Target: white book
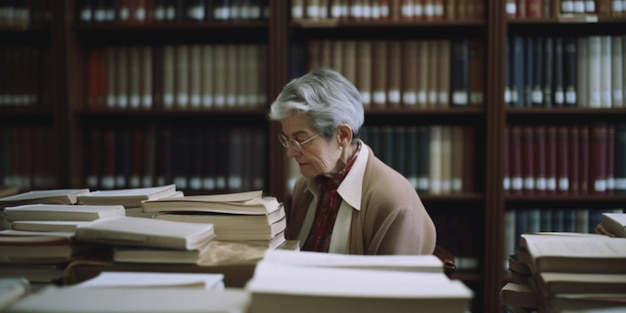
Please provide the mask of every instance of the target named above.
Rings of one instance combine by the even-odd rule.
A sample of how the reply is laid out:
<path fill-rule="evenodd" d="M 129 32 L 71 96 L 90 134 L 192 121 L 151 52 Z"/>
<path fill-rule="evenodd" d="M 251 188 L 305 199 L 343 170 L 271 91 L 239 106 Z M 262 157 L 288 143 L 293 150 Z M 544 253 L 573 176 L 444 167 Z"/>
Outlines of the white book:
<path fill-rule="evenodd" d="M 397 312 L 464 313 L 469 310 L 473 292 L 459 280 L 451 280 L 442 272 L 421 272 L 389 271 L 301 266 L 288 265 L 262 260 L 257 265 L 253 276 L 244 287 L 251 295 L 251 308 L 255 313 L 276 312 L 323 312 L 327 313 L 340 312 Z"/>
<path fill-rule="evenodd" d="M 153 187 L 147 187 L 123 189 L 103 190 L 99 190 L 83 194 L 77 197 L 77 202 L 81 204 L 94 205 L 123 205 L 126 207 L 138 207 L 141 205 L 141 201 L 158 199 L 171 197 L 177 194 L 176 185 L 172 184 Z"/>
<path fill-rule="evenodd" d="M 80 240 L 112 245 L 122 245 L 139 246 L 159 248 L 182 249 L 192 250 L 197 249 L 206 243 L 207 239 L 214 237 L 213 224 L 179 222 L 160 220 L 148 218 L 124 216 L 116 218 L 102 219 L 76 228 L 75 237 Z"/>
<path fill-rule="evenodd" d="M 158 313 L 162 312 L 195 313 L 218 313 L 244 313 L 248 311 L 249 303 L 249 295 L 241 289 L 205 290 L 186 288 L 130 288 L 126 287 L 114 288 L 83 288 L 61 287 L 51 287 L 23 298 L 10 308 L 8 312 L 15 313 L 25 312 L 36 313 L 40 312 L 53 313 L 95 312 L 106 313 L 143 313 L 147 312 Z"/>
<path fill-rule="evenodd" d="M 22 204 L 37 203 L 60 204 L 76 204 L 78 196 L 89 192 L 89 189 L 85 188 L 86 189 L 59 189 L 37 190 L 21 193 L 0 198 L 0 208 L 8 206 L 13 206 Z"/>
<path fill-rule="evenodd" d="M 72 286 L 74 288 L 124 288 L 128 287 L 141 288 L 165 288 L 169 287 L 184 288 L 193 288 L 223 290 L 224 286 L 223 281 L 224 275 L 220 273 L 188 273 L 142 272 L 110 272 L 106 271 L 100 273 L 95 277 Z"/>
<path fill-rule="evenodd" d="M 49 204 L 29 204 L 25 205 L 10 207 L 6 207 L 4 212 L 8 221 L 14 221 L 34 220 L 43 221 L 57 221 L 61 220 L 70 221 L 93 221 L 101 218 L 105 218 L 125 216 L 125 211 L 123 206 L 119 205 L 71 205 Z"/>
<path fill-rule="evenodd" d="M 321 253 L 306 251 L 299 251 L 278 249 L 278 250 L 267 250 L 262 260 L 279 264 L 317 267 L 340 268 L 401 271 L 416 272 L 444 272 L 443 262 L 436 255 L 355 255 L 341 254 Z"/>
<path fill-rule="evenodd" d="M 38 221 L 15 221 L 11 223 L 12 230 L 35 231 L 46 232 L 50 231 L 73 232 L 80 225 L 85 224 L 90 222 L 87 221 Z"/>

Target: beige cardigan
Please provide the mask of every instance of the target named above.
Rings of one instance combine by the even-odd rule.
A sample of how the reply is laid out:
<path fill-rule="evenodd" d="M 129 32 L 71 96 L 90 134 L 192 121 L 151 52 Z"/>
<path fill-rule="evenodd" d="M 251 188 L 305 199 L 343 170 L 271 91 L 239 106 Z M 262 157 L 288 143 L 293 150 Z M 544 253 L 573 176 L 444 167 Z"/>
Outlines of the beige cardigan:
<path fill-rule="evenodd" d="M 348 253 L 353 254 L 381 255 L 386 254 L 433 254 L 436 242 L 436 231 L 433 223 L 417 193 L 407 179 L 375 157 L 371 149 L 364 144 L 361 153 L 368 153 L 363 175 L 360 204 L 360 211 L 357 207 L 352 212 L 348 243 Z M 287 207 L 287 229 L 285 233 L 286 239 L 296 240 L 305 220 L 307 209 L 315 198 L 308 186 L 311 180 L 300 176 L 294 187 L 291 203 Z"/>

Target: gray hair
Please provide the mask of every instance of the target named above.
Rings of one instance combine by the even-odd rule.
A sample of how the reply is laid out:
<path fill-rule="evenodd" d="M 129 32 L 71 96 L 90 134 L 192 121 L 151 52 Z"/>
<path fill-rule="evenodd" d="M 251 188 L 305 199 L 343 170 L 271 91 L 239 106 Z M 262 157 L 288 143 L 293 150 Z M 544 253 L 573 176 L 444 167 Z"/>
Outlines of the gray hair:
<path fill-rule="evenodd" d="M 310 119 L 313 125 L 326 139 L 330 139 L 338 126 L 345 123 L 352 127 L 354 141 L 358 138 L 360 129 L 364 122 L 364 110 L 359 91 L 351 82 L 339 73 L 329 68 L 319 67 L 304 75 L 289 82 L 283 89 L 271 106 L 269 116 L 271 120 L 278 121 L 294 115 L 305 115 Z"/>

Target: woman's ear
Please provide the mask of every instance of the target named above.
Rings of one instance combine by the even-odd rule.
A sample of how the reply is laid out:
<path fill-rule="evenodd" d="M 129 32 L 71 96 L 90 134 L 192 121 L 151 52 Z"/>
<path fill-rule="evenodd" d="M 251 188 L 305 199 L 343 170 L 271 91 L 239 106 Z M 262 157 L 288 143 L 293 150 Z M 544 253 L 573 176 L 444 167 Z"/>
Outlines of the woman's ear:
<path fill-rule="evenodd" d="M 346 147 L 351 143 L 353 135 L 352 130 L 350 126 L 346 124 L 340 124 L 338 128 L 338 136 L 337 134 L 339 146 Z"/>

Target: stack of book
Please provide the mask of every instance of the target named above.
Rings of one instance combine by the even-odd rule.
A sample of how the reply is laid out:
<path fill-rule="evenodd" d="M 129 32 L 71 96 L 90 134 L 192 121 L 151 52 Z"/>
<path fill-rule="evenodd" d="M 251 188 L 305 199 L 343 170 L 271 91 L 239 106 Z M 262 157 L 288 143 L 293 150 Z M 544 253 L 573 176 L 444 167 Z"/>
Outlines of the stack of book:
<path fill-rule="evenodd" d="M 36 190 L 12 195 L 0 198 L 0 210 L 4 210 L 5 207 L 22 205 L 27 204 L 76 204 L 78 196 L 89 192 L 89 189 L 51 189 L 49 190 Z M 0 214 L 0 229 L 8 229 L 10 228 L 3 214 Z"/>
<path fill-rule="evenodd" d="M 621 310 L 626 311 L 626 238 L 612 237 L 600 234 L 541 232 L 522 234 L 515 254 L 509 258 L 509 269 L 512 277 L 503 287 L 500 294 L 502 304 L 512 312 L 567 312 L 575 310 L 586 310 L 584 312 L 601 312 L 608 309 L 617 311 Z"/>
<path fill-rule="evenodd" d="M 97 245 L 76 241 L 74 234 L 76 227 L 100 219 L 117 217 L 125 215 L 125 210 L 121 205 L 93 206 L 66 204 L 26 204 L 22 205 L 6 207 L 3 212 L 10 229 L 0 232 L 0 262 L 4 263 L 0 271 L 0 277 L 18 275 L 26 278 L 33 283 L 47 283 L 61 279 L 63 268 L 70 262 L 76 259 L 99 253 Z"/>
<path fill-rule="evenodd" d="M 163 220 L 208 223 L 212 223 L 215 228 L 216 240 L 223 241 L 229 241 L 264 246 L 272 250 L 285 242 L 284 231 L 286 227 L 285 211 L 283 205 L 276 198 L 262 195 L 262 191 L 251 191 L 238 193 L 191 196 L 146 201 L 142 203 L 143 212 L 154 214 L 155 219 Z"/>
<path fill-rule="evenodd" d="M 469 312 L 474 292 L 458 280 L 449 279 L 443 270 L 443 262 L 433 255 L 389 255 L 383 256 L 349 255 L 283 250 L 267 250 L 265 257 L 257 264 L 254 275 L 245 287 L 251 297 L 251 311 L 256 313 L 273 312 L 362 312 L 399 312 L 464 313 Z"/>
<path fill-rule="evenodd" d="M 95 254 L 99 251 L 97 245 L 75 241 L 74 232 L 39 232 L 8 230 L 1 230 L 0 235 L 0 277 L 24 277 L 32 283 L 40 283 L 44 284 L 60 282 L 65 267 L 73 260 Z"/>
<path fill-rule="evenodd" d="M 141 203 L 142 201 L 176 197 L 180 197 L 184 195 L 182 191 L 177 191 L 174 184 L 152 187 L 106 190 L 99 190 L 83 194 L 77 197 L 77 203 L 88 205 L 122 205 L 125 207 L 127 216 L 145 217 L 151 217 L 152 214 L 142 214 Z"/>
<path fill-rule="evenodd" d="M 126 216 L 122 217 L 103 219 L 77 227 L 75 236 L 78 240 L 108 245 L 113 249 L 113 262 L 150 263 L 167 263 L 198 264 L 202 258 L 209 250 L 211 241 L 215 238 L 213 225 L 209 223 L 195 223 L 160 220 L 149 218 Z"/>
<path fill-rule="evenodd" d="M 11 229 L 27 231 L 51 231 L 74 232 L 78 225 L 85 224 L 98 219 L 105 218 L 125 216 L 126 212 L 123 206 L 119 205 L 76 205 L 54 204 L 27 204 L 19 206 L 7 207 L 4 210 L 5 217 Z"/>

